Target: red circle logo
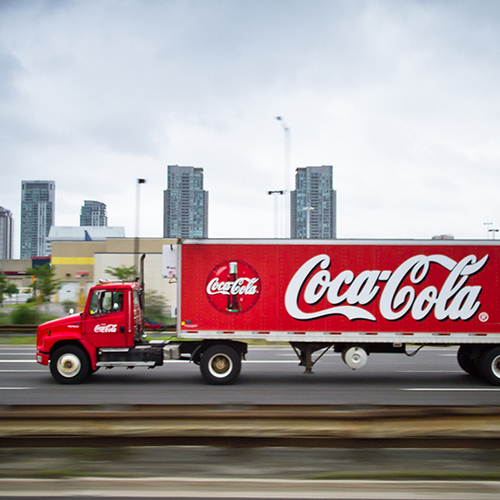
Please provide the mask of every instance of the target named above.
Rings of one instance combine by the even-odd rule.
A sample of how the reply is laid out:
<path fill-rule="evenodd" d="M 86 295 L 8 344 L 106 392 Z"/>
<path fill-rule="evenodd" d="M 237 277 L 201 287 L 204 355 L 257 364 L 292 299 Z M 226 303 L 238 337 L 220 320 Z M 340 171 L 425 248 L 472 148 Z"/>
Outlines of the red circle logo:
<path fill-rule="evenodd" d="M 259 275 L 252 266 L 245 262 L 240 260 L 228 260 L 219 264 L 209 273 L 206 286 L 206 290 L 207 296 L 212 306 L 220 312 L 233 315 L 247 312 L 256 304 L 260 296 L 261 290 L 261 283 Z"/>

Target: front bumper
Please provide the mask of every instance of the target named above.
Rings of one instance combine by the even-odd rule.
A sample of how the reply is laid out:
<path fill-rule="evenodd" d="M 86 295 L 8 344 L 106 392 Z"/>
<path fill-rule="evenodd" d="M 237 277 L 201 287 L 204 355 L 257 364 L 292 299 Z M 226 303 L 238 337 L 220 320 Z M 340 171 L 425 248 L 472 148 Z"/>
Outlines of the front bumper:
<path fill-rule="evenodd" d="M 47 366 L 49 363 L 49 355 L 48 353 L 44 353 L 37 351 L 36 356 L 36 360 L 39 364 Z"/>

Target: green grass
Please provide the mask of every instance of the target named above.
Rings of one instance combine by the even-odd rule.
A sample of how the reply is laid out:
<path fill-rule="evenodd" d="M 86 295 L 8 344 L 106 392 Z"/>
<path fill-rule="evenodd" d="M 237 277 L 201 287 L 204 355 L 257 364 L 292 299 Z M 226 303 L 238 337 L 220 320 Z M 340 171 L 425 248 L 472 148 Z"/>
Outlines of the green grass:
<path fill-rule="evenodd" d="M 26 335 L 20 336 L 18 335 L 14 336 L 7 334 L 6 336 L 5 334 L 0 336 L 0 345 L 36 345 L 36 335 Z"/>
<path fill-rule="evenodd" d="M 121 479 L 143 477 L 138 474 L 114 473 L 108 473 L 84 470 L 66 469 L 45 469 L 47 470 L 31 471 L 10 471 L 8 475 L 4 476 L 0 473 L 0 477 L 7 477 L 10 479 L 62 479 L 74 477 L 86 477 L 109 478 L 116 478 Z"/>

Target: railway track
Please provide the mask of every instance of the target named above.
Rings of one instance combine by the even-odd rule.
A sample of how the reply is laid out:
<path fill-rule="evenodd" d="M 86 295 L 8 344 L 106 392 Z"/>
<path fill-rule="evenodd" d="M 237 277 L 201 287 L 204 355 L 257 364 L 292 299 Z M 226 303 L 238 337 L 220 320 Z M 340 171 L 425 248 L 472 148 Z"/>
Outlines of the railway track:
<path fill-rule="evenodd" d="M 407 407 L 388 406 L 358 408 L 326 405 L 304 406 L 257 405 L 253 406 L 187 405 L 34 406 L 13 405 L 0 407 L 0 447 L 91 446 L 141 446 L 196 445 L 239 447 L 255 447 L 278 446 L 348 448 L 461 448 L 500 449 L 500 407 Z"/>

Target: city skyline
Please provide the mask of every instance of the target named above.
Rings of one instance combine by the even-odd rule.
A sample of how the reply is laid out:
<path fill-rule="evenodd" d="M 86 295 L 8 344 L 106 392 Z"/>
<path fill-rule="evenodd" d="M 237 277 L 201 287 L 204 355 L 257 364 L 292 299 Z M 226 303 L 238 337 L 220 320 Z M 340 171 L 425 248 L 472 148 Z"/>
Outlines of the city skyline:
<path fill-rule="evenodd" d="M 208 238 L 208 207 L 209 193 L 203 189 L 204 179 L 204 168 L 169 165 L 168 170 L 169 187 L 164 192 L 164 215 L 163 238 Z M 314 208 L 319 208 L 314 197 L 318 197 L 317 191 L 311 199 L 311 192 L 309 188 L 303 192 L 304 198 L 297 210 L 296 193 L 301 191 L 300 181 L 297 181 L 302 172 L 308 172 L 310 177 L 312 173 L 326 179 L 321 183 L 331 187 L 333 182 L 332 171 L 332 166 L 306 167 L 296 169 L 296 180 L 295 191 L 291 192 L 293 201 L 290 216 L 290 229 L 292 237 L 301 238 L 307 237 L 304 233 L 305 215 L 295 211 L 302 210 L 304 203 L 310 205 Z M 31 204 L 36 203 L 38 212 L 38 204 L 49 201 L 51 205 L 49 218 L 53 223 L 49 226 L 42 245 L 44 249 L 43 254 L 47 256 L 50 252 L 50 245 L 47 241 L 51 227 L 55 227 L 55 181 L 40 181 L 22 181 L 22 192 L 31 187 L 30 196 Z M 107 207 L 105 203 L 94 200 L 85 200 L 80 209 L 80 226 L 107 226 Z M 329 207 L 332 214 L 328 224 L 328 232 L 320 235 L 313 229 L 310 238 L 336 238 L 336 192 L 330 188 L 327 196 L 333 196 L 333 204 Z M 34 213 L 34 207 L 28 208 L 29 203 L 23 199 L 24 211 Z M 42 221 L 36 221 L 39 227 L 48 225 L 45 217 Z M 49 195 L 39 195 L 44 189 L 53 193 Z M 32 236 L 27 234 L 22 238 L 27 242 Z M 311 225 L 314 228 L 317 217 L 313 217 L 313 221 Z M 36 253 L 41 254 L 39 246 Z M 11 211 L 9 219 L 13 220 Z M 48 211 L 46 206 L 42 212 Z M 36 238 L 41 239 L 38 232 Z M 27 250 L 23 255 L 27 258 Z M 76 226 L 66 226 L 70 228 Z"/>
<path fill-rule="evenodd" d="M 162 237 L 163 225 L 163 192 L 167 187 L 166 168 L 168 164 L 197 165 L 207 173 L 204 189 L 210 193 L 210 238 L 274 237 L 274 198 L 266 193 L 292 186 L 295 169 L 310 165 L 335 165 L 338 238 L 424 238 L 451 233 L 458 239 L 484 239 L 488 234 L 485 221 L 499 229 L 500 200 L 498 196 L 500 146 L 495 135 L 499 124 L 500 88 L 495 84 L 500 67 L 495 48 L 500 42 L 500 3 L 490 0 L 465 1 L 377 0 L 290 2 L 286 1 L 126 2 L 117 17 L 114 1 L 62 2 L 42 0 L 35 2 L 3 2 L 0 8 L 2 96 L 0 147 L 3 168 L 0 204 L 14 213 L 16 240 L 13 248 L 19 253 L 21 179 L 49 178 L 57 182 L 56 223 L 63 226 L 77 225 L 82 199 L 105 201 L 114 226 L 124 226 L 128 235 L 135 235 L 136 179 L 148 179 L 141 187 L 140 236 Z"/>

